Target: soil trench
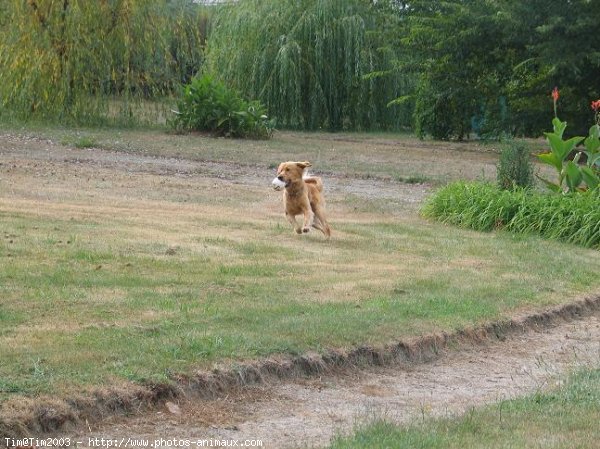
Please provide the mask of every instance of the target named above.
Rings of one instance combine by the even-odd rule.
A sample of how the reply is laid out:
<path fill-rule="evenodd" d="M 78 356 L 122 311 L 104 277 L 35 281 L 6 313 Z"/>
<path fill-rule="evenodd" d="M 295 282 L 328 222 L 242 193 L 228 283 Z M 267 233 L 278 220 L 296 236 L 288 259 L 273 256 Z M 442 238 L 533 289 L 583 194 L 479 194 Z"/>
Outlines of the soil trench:
<path fill-rule="evenodd" d="M 459 351 L 449 351 L 433 362 L 407 366 L 401 365 L 355 369 L 344 374 L 274 382 L 264 385 L 245 388 L 224 398 L 212 400 L 188 400 L 178 403 L 167 403 L 159 410 L 127 418 L 111 417 L 98 425 L 68 436 L 81 443 L 83 447 L 93 446 L 94 438 L 119 440 L 147 440 L 148 447 L 161 438 L 164 447 L 175 447 L 174 440 L 195 442 L 202 439 L 237 440 L 238 444 L 251 444 L 250 440 L 261 440 L 264 448 L 325 447 L 334 435 L 350 433 L 355 425 L 375 417 L 383 417 L 401 424 L 434 416 L 448 416 L 467 411 L 471 408 L 557 386 L 569 371 L 582 366 L 598 366 L 600 359 L 600 313 L 585 318 L 537 329 L 499 341 L 476 345 Z"/>

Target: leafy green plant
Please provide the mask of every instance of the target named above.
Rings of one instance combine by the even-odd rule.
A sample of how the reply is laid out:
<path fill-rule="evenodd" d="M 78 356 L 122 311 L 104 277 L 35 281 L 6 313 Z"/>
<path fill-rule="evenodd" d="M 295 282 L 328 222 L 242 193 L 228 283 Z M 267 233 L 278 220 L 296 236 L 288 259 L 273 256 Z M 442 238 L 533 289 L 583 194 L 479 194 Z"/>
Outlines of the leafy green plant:
<path fill-rule="evenodd" d="M 589 129 L 589 135 L 584 141 L 584 147 L 587 148 L 581 152 L 586 155 L 587 166 L 580 168 L 583 181 L 592 189 L 598 188 L 600 181 L 600 125 L 596 124 Z"/>
<path fill-rule="evenodd" d="M 585 151 L 583 151 L 587 158 L 587 165 L 588 167 L 597 171 L 600 169 L 600 99 L 591 102 L 591 108 L 593 109 L 595 116 L 595 124 L 589 130 L 588 137 L 584 140 Z"/>
<path fill-rule="evenodd" d="M 577 166 L 578 158 L 571 160 L 567 160 L 573 149 L 585 138 L 578 136 L 573 137 L 567 140 L 563 140 L 563 134 L 568 124 L 555 117 L 552 122 L 553 126 L 553 132 L 548 132 L 544 133 L 551 148 L 550 152 L 538 155 L 538 158 L 544 163 L 552 166 L 557 170 L 558 178 L 558 182 L 554 183 L 538 176 L 552 191 L 557 192 L 563 191 L 565 182 L 569 191 L 574 191 L 582 181 L 581 174 Z"/>
<path fill-rule="evenodd" d="M 579 193 L 568 193 L 564 195 L 550 195 L 519 188 L 512 190 L 503 190 L 491 184 L 457 182 L 444 187 L 429 198 L 422 210 L 423 216 L 443 222 L 482 231 L 490 231 L 496 229 L 505 229 L 511 232 L 529 234 L 536 234 L 546 238 L 573 243 L 587 247 L 600 248 L 600 188 Z"/>
<path fill-rule="evenodd" d="M 241 98 L 236 91 L 228 88 L 221 82 L 216 80 L 211 75 L 203 75 L 192 80 L 190 84 L 184 86 L 182 97 L 178 104 L 178 111 L 173 111 L 177 114 L 171 125 L 178 130 L 192 130 L 209 132 L 219 136 L 238 137 L 267 138 L 271 137 L 274 123 L 266 116 L 266 108 L 258 101 L 247 101 Z"/>
<path fill-rule="evenodd" d="M 596 189 L 600 184 L 600 178 L 597 167 L 597 163 L 600 159 L 600 128 L 597 123 L 590 128 L 588 137 L 576 136 L 566 140 L 562 137 L 568 124 L 559 119 L 556 114 L 557 110 L 556 106 L 559 95 L 558 89 L 554 88 L 553 93 L 555 117 L 552 121 L 554 131 L 544 133 L 550 146 L 551 151 L 537 156 L 542 162 L 555 168 L 558 175 L 558 182 L 554 183 L 538 176 L 552 191 L 557 192 L 567 191 L 572 192 L 586 190 L 580 185 L 584 184 L 590 189 Z M 585 150 L 577 153 L 573 159 L 569 161 L 569 156 L 578 144 L 584 141 Z M 580 166 L 579 161 L 583 153 L 587 158 L 587 166 Z M 596 102 L 592 102 L 593 109 Z"/>
<path fill-rule="evenodd" d="M 499 186 L 503 189 L 512 189 L 516 187 L 528 188 L 534 186 L 533 167 L 531 160 L 531 151 L 528 145 L 522 141 L 510 140 L 505 142 L 501 152 L 497 169 L 497 181 Z"/>

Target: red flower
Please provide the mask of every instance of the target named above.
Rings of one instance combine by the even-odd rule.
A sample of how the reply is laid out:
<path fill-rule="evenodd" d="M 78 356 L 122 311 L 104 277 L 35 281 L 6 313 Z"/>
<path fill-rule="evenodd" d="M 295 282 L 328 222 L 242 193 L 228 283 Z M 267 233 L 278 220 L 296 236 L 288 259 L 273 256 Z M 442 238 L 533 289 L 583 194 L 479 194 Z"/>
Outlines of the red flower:
<path fill-rule="evenodd" d="M 555 102 L 559 99 L 559 91 L 557 87 L 554 87 L 553 91 L 552 92 L 552 97 Z"/>
<path fill-rule="evenodd" d="M 596 112 L 598 112 L 600 109 L 600 98 L 599 100 L 593 101 L 591 103 L 591 108 Z"/>

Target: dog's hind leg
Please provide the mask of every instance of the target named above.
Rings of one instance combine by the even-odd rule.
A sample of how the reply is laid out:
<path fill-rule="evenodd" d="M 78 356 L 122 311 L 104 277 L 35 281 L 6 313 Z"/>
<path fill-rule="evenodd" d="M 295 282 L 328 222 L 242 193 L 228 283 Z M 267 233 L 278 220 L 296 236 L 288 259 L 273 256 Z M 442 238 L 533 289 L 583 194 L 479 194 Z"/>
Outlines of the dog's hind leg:
<path fill-rule="evenodd" d="M 314 227 L 322 232 L 329 239 L 331 235 L 331 230 L 326 220 L 323 211 L 319 208 L 314 209 L 315 216 L 313 226 Z"/>
<path fill-rule="evenodd" d="M 320 230 L 320 231 L 324 232 L 323 226 L 319 218 L 315 215 L 314 221 L 312 226 L 316 229 Z"/>
<path fill-rule="evenodd" d="M 315 213 L 314 217 L 313 224 L 312 226 L 316 229 L 320 230 L 320 231 L 325 233 L 325 226 L 323 222 L 323 214 L 313 209 L 314 213 Z"/>

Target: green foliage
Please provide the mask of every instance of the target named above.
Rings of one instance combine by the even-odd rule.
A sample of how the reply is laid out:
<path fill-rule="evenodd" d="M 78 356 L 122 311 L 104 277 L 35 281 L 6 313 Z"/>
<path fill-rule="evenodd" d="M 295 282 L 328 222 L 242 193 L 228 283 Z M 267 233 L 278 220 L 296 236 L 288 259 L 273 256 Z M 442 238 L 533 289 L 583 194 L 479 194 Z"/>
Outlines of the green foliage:
<path fill-rule="evenodd" d="M 490 184 L 457 182 L 444 187 L 429 198 L 422 211 L 423 216 L 451 224 L 481 231 L 488 231 L 500 228 L 517 233 L 534 233 L 546 238 L 560 240 L 588 247 L 600 248 L 600 190 L 591 190 L 576 194 L 554 195 L 546 195 L 523 189 L 503 190 Z"/>
<path fill-rule="evenodd" d="M 6 10 L 7 12 L 7 6 L 5 2 L 1 2 L 3 3 L 0 3 L 0 29 L 4 26 L 7 20 L 7 15 Z"/>
<path fill-rule="evenodd" d="M 562 99 L 568 100 L 561 104 L 561 115 L 569 122 L 571 131 L 575 134 L 583 134 L 587 132 L 589 120 L 589 100 L 600 96 L 600 78 L 598 74 L 600 67 L 600 47 L 597 37 L 598 24 L 600 20 L 600 10 L 596 2 L 585 0 L 570 1 L 568 11 L 563 10 L 564 4 L 563 0 L 532 0 L 524 3 L 514 0 L 508 12 L 512 17 L 512 21 L 518 28 L 525 51 L 522 57 L 523 67 L 527 69 L 528 78 L 534 81 L 526 85 L 514 76 L 515 89 L 512 97 L 519 96 L 523 99 L 521 112 L 530 115 L 534 112 L 542 130 L 545 128 L 545 123 L 539 121 L 548 117 L 544 113 L 547 109 L 533 108 L 537 99 L 547 98 L 547 92 L 554 86 L 561 88 Z M 525 107 L 529 107 L 533 111 L 525 112 Z"/>
<path fill-rule="evenodd" d="M 233 90 L 208 75 L 193 79 L 191 83 L 185 86 L 182 98 L 178 103 L 179 110 L 171 125 L 177 130 L 188 130 L 205 131 L 221 136 L 236 137 L 268 138 L 272 135 L 273 124 L 266 115 L 266 108 L 257 101 L 248 102 L 244 100 Z"/>
<path fill-rule="evenodd" d="M 533 167 L 531 160 L 531 151 L 528 145 L 524 141 L 510 140 L 505 142 L 501 152 L 497 169 L 497 182 L 501 189 L 512 189 L 516 187 L 528 188 L 534 186 Z"/>
<path fill-rule="evenodd" d="M 453 137 L 461 140 L 468 135 L 470 128 L 469 118 L 471 114 L 467 112 L 473 108 L 464 103 L 464 97 L 452 94 L 452 87 L 448 85 L 449 79 L 440 73 L 438 78 L 434 80 L 432 74 L 423 78 L 417 90 L 414 117 L 416 134 L 422 138 L 429 134 L 436 139 L 446 140 Z M 446 90 L 441 85 L 446 85 Z"/>
<path fill-rule="evenodd" d="M 93 148 L 98 146 L 97 142 L 92 138 L 84 136 L 85 137 L 81 137 L 74 142 L 74 146 L 81 149 L 86 148 Z"/>
<path fill-rule="evenodd" d="M 582 189 L 581 184 L 585 183 L 588 189 L 596 189 L 600 184 L 600 177 L 596 165 L 600 158 L 599 126 L 595 125 L 591 127 L 587 138 L 576 136 L 566 140 L 562 137 L 568 124 L 555 117 L 553 121 L 553 132 L 544 133 L 551 148 L 550 152 L 538 155 L 540 161 L 555 168 L 558 176 L 558 182 L 554 183 L 538 176 L 553 192 L 561 192 L 565 190 L 569 192 L 575 192 Z M 583 167 L 578 164 L 580 158 L 583 153 L 578 153 L 572 160 L 568 160 L 569 155 L 581 141 L 584 141 L 585 151 L 587 157 L 588 167 Z"/>
<path fill-rule="evenodd" d="M 568 16 L 564 11 L 564 0 L 505 1 L 455 0 L 413 0 L 408 7 L 399 7 L 394 11 L 401 19 L 397 28 L 397 52 L 402 55 L 395 67 L 401 74 L 414 77 L 417 88 L 403 97 L 415 100 L 414 123 L 418 135 L 447 139 L 461 139 L 473 132 L 480 136 L 495 137 L 505 134 L 539 136 L 544 129 L 548 116 L 548 94 L 553 86 L 566 87 L 561 91 L 569 101 L 563 113 L 577 133 L 584 132 L 589 115 L 589 99 L 600 97 L 600 48 L 597 37 L 597 25 L 600 20 L 600 7 L 587 0 L 575 0 L 569 3 Z"/>
<path fill-rule="evenodd" d="M 494 2 L 468 1 L 428 1 L 411 1 L 411 8 L 402 9 L 400 14 L 406 15 L 401 29 L 405 37 L 402 41 L 406 55 L 397 68 L 405 73 L 409 73 L 419 78 L 418 87 L 414 92 L 415 102 L 414 121 L 417 134 L 421 137 L 429 135 L 437 139 L 462 139 L 469 136 L 474 127 L 476 132 L 499 133 L 506 131 L 506 105 L 502 105 L 500 98 L 503 94 L 501 87 L 512 62 L 512 55 L 500 50 L 497 37 L 503 36 L 505 24 L 502 17 L 495 13 L 496 6 Z"/>
<path fill-rule="evenodd" d="M 251 98 L 257 98 L 265 104 L 281 126 L 308 129 L 391 129 L 410 125 L 410 105 L 388 105 L 389 101 L 408 91 L 411 80 L 398 75 L 380 76 L 391 71 L 396 55 L 394 48 L 375 30 L 390 30 L 398 18 L 386 10 L 363 0 L 240 0 L 221 7 L 214 20 L 206 52 L 207 71 Z"/>
<path fill-rule="evenodd" d="M 581 169 L 583 180 L 590 188 L 598 188 L 600 179 L 598 177 L 600 174 L 600 125 L 596 124 L 589 128 L 588 136 L 584 139 L 584 144 L 585 150 L 581 151 L 586 157 L 587 167 L 582 167 Z"/>
<path fill-rule="evenodd" d="M 207 20 L 205 9 L 188 1 L 138 0 L 89 1 L 77 0 L 31 0 L 3 2 L 5 19 L 12 26 L 0 28 L 0 102 L 5 114 L 12 114 L 22 119 L 35 118 L 88 123 L 115 117 L 119 121 L 140 121 L 136 115 L 144 104 L 155 102 L 170 94 L 183 82 L 188 82 L 200 67 Z"/>

